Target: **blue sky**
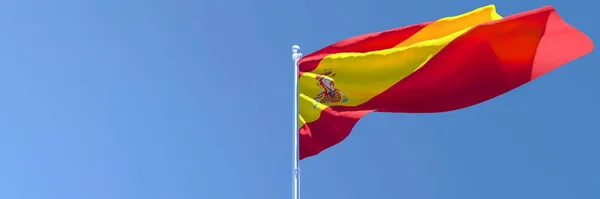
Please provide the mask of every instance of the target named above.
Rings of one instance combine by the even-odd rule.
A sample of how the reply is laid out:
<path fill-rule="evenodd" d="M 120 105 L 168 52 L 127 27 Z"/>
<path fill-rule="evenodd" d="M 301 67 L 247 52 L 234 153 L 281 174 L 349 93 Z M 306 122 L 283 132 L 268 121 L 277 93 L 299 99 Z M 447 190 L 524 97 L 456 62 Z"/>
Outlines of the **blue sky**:
<path fill-rule="evenodd" d="M 278 0 L 193 0 L 130 1 L 21 0 L 0 2 L 0 187 L 0 198 L 15 199 L 188 199 L 279 199 L 292 197 L 292 107 L 293 69 L 290 46 L 298 44 L 306 54 L 339 40 L 359 34 L 413 24 L 462 13 L 490 3 L 496 4 L 500 14 L 507 15 L 553 4 L 566 21 L 583 31 L 595 41 L 600 35 L 594 17 L 596 4 L 564 0 L 492 1 L 461 0 L 455 1 L 329 0 L 282 1 Z M 600 199 L 600 170 L 598 113 L 600 109 L 600 84 L 597 52 L 594 52 L 509 93 L 477 106 L 450 113 L 421 115 L 376 113 L 363 118 L 344 142 L 319 155 L 302 161 L 302 197 L 313 199 L 352 198 L 469 199 L 565 199 Z"/>

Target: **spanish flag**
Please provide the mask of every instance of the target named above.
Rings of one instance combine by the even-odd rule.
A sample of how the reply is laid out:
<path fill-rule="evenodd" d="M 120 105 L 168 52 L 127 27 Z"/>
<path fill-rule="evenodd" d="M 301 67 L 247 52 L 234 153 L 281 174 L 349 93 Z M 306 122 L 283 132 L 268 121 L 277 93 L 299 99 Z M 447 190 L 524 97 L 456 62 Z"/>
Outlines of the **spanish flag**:
<path fill-rule="evenodd" d="M 299 60 L 298 94 L 300 159 L 313 156 L 339 143 L 348 136 L 358 120 L 367 114 L 373 112 L 418 113 L 431 113 L 451 111 L 472 106 L 493 98 L 516 88 L 592 51 L 593 43 L 586 35 L 563 21 L 554 8 L 550 6 L 524 12 L 503 18 L 497 13 L 494 5 L 490 5 L 456 16 L 443 18 L 435 21 L 352 37 L 333 44 L 305 56 Z"/>

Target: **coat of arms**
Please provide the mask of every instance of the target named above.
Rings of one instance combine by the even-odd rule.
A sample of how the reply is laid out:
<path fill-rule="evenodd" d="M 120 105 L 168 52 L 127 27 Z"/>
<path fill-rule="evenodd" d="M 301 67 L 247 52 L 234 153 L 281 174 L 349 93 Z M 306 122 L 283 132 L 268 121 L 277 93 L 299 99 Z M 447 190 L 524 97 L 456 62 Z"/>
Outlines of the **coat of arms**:
<path fill-rule="evenodd" d="M 325 104 L 335 103 L 340 102 L 344 103 L 348 101 L 348 99 L 344 93 L 335 87 L 334 82 L 332 78 L 336 75 L 331 69 L 326 69 L 324 72 L 316 76 L 316 80 L 319 82 L 316 84 L 320 89 L 320 93 L 315 97 L 315 101 L 313 108 L 316 108 L 318 103 Z"/>

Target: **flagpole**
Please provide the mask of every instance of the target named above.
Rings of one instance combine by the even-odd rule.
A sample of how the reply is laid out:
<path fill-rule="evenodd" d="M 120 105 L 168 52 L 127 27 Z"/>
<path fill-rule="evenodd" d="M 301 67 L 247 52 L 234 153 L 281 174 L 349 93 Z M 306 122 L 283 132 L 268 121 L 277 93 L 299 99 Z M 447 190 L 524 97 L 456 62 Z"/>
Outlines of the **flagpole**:
<path fill-rule="evenodd" d="M 294 186 L 293 190 L 294 195 L 294 199 L 300 199 L 300 181 L 299 158 L 299 142 L 298 119 L 298 76 L 299 66 L 298 62 L 302 55 L 303 54 L 299 52 L 301 48 L 297 45 L 293 45 L 292 48 L 293 56 L 292 56 L 294 63 L 294 126 L 294 156 L 294 163 L 293 167 L 294 179 Z"/>

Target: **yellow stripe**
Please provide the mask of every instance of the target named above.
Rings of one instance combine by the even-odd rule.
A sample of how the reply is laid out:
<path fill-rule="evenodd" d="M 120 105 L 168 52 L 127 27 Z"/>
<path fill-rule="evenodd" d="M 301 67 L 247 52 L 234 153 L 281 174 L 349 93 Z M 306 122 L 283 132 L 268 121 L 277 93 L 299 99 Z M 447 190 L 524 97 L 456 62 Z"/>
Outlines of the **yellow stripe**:
<path fill-rule="evenodd" d="M 320 117 L 321 111 L 329 106 L 356 106 L 366 102 L 389 88 L 399 81 L 411 74 L 422 66 L 452 41 L 474 26 L 483 23 L 503 18 L 496 13 L 495 5 L 489 5 L 461 15 L 443 18 L 432 23 L 410 37 L 393 48 L 365 53 L 339 53 L 326 56 L 319 64 L 317 68 L 309 73 L 304 73 L 299 79 L 299 113 L 303 119 L 299 126 L 316 120 Z M 327 80 L 335 81 L 335 87 L 347 96 L 348 101 L 325 104 L 317 103 L 317 107 L 313 109 L 314 99 L 320 92 L 316 76 L 327 70 L 331 70 L 335 75 Z"/>
<path fill-rule="evenodd" d="M 475 25 L 488 22 L 494 20 L 502 19 L 502 17 L 497 13 L 494 5 L 489 5 L 474 10 L 470 12 L 461 15 L 448 17 L 443 18 L 436 21 L 425 27 L 418 32 L 413 35 L 409 38 L 397 45 L 396 47 L 408 46 L 422 41 L 438 39 L 447 35 L 453 33 L 463 30 L 465 28 L 470 28 Z"/>

